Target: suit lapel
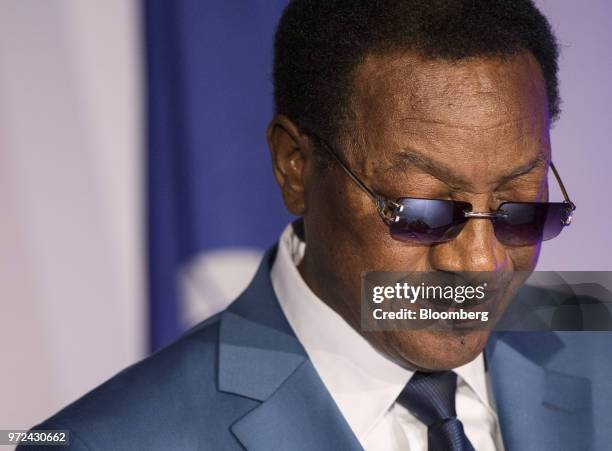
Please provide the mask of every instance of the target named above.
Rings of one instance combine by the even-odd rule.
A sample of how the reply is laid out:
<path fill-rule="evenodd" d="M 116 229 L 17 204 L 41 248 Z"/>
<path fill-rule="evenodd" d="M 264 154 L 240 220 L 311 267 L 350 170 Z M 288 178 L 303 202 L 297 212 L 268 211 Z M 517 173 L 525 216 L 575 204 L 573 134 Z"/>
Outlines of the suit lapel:
<path fill-rule="evenodd" d="M 563 352 L 563 344 L 555 333 L 537 333 L 515 332 L 493 334 L 486 349 L 487 363 L 506 451 L 515 451 L 529 449 L 553 449 L 558 450 L 591 449 L 592 429 L 591 380 L 555 371 L 545 367 L 555 354 Z"/>
<path fill-rule="evenodd" d="M 237 394 L 260 401 L 266 400 L 291 374 L 306 358 L 302 347 L 295 337 L 248 320 L 229 312 L 224 312 L 221 319 L 219 348 L 218 385 L 220 391 Z"/>
<path fill-rule="evenodd" d="M 269 276 L 270 268 L 276 249 L 274 248 L 265 255 L 258 271 L 248 288 L 221 316 L 219 343 L 218 390 L 256 400 L 262 403 L 237 420 L 231 427 L 232 432 L 245 448 L 252 451 L 261 450 L 311 449 L 330 450 L 358 450 L 362 448 L 324 385 L 284 316 L 273 291 Z"/>
<path fill-rule="evenodd" d="M 232 426 L 232 431 L 246 449 L 256 451 L 287 450 L 330 450 L 360 450 L 361 446 L 327 391 L 309 360 L 305 360 L 266 401 L 243 417 Z"/>

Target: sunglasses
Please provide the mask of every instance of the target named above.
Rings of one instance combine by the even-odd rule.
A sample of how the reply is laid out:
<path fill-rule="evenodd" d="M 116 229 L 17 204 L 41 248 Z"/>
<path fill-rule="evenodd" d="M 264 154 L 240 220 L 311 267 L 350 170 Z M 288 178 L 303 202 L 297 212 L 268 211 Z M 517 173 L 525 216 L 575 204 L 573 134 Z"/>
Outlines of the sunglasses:
<path fill-rule="evenodd" d="M 348 167 L 334 150 L 323 140 L 311 132 L 307 134 L 316 139 L 349 176 L 373 201 L 383 221 L 388 225 L 391 236 L 397 240 L 417 244 L 431 244 L 449 241 L 457 237 L 469 219 L 487 219 L 492 221 L 495 236 L 503 244 L 513 246 L 524 246 L 533 245 L 554 238 L 559 235 L 563 228 L 571 224 L 573 213 L 576 208 L 575 204 L 571 201 L 560 177 L 552 161 L 550 166 L 563 194 L 564 202 L 503 202 L 494 212 L 475 212 L 469 202 L 450 200 L 404 197 L 393 200 L 377 194 L 363 183 Z"/>

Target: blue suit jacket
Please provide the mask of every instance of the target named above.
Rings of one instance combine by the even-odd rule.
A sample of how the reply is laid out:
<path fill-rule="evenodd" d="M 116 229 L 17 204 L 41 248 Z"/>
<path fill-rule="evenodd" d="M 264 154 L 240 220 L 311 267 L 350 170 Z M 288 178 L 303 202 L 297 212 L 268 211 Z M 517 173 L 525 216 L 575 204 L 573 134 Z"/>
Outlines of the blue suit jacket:
<path fill-rule="evenodd" d="M 127 368 L 35 428 L 40 429 L 70 429 L 72 450 L 278 450 L 357 450 L 361 447 L 322 382 L 284 316 L 271 286 L 269 272 L 275 253 L 274 248 L 266 254 L 256 275 L 246 291 L 225 311 L 199 324 L 174 343 L 138 363 Z M 493 333 L 486 348 L 486 358 L 506 450 L 612 450 L 612 333 Z"/>

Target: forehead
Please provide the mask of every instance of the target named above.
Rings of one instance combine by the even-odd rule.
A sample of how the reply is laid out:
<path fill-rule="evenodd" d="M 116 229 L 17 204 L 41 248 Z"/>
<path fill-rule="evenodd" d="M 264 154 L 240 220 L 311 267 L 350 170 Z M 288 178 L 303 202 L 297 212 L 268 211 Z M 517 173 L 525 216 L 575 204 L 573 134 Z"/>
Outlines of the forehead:
<path fill-rule="evenodd" d="M 509 165 L 513 158 L 528 159 L 547 148 L 548 116 L 545 84 L 538 63 L 529 52 L 503 58 L 473 58 L 454 61 L 425 59 L 415 54 L 369 55 L 356 70 L 354 81 L 353 111 L 369 153 L 388 153 L 405 146 L 416 147 L 423 152 L 434 153 L 437 158 L 486 163 L 489 168 L 493 165 Z"/>
<path fill-rule="evenodd" d="M 505 119 L 512 114 L 516 116 L 527 113 L 531 115 L 546 113 L 546 100 L 545 85 L 538 63 L 530 53 L 522 53 L 507 57 L 469 58 L 453 61 L 436 59 L 429 60 L 412 53 L 397 54 L 371 54 L 358 66 L 355 76 L 355 99 L 364 107 L 370 108 L 369 112 L 410 113 L 418 114 L 419 119 L 433 121 L 438 120 L 465 126 L 488 127 L 496 125 L 501 114 Z"/>

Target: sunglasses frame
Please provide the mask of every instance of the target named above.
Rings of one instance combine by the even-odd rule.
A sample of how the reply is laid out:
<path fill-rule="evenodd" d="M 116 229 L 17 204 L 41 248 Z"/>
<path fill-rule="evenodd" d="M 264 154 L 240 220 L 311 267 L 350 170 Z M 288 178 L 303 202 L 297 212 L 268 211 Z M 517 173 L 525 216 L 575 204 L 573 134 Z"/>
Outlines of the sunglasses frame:
<path fill-rule="evenodd" d="M 362 190 L 372 199 L 380 216 L 385 224 L 390 225 L 401 220 L 399 215 L 403 210 L 404 206 L 399 202 L 404 199 L 415 199 L 417 198 L 403 197 L 393 200 L 378 194 L 371 189 L 354 174 L 330 145 L 324 140 L 312 132 L 306 133 L 320 142 L 326 151 L 341 167 L 344 171 L 357 185 Z M 561 190 L 566 208 L 567 216 L 562 221 L 563 227 L 570 226 L 576 206 L 571 200 L 559 174 L 551 160 L 550 166 Z M 503 202 L 497 211 L 489 212 L 464 211 L 465 219 L 489 219 L 506 218 L 507 214 L 500 208 L 507 203 L 523 203 L 521 202 Z"/>

